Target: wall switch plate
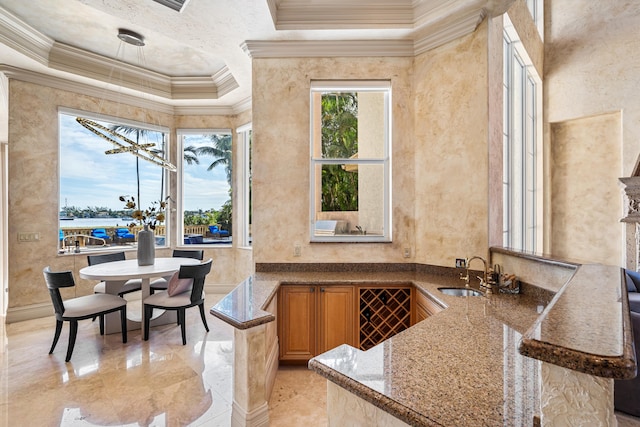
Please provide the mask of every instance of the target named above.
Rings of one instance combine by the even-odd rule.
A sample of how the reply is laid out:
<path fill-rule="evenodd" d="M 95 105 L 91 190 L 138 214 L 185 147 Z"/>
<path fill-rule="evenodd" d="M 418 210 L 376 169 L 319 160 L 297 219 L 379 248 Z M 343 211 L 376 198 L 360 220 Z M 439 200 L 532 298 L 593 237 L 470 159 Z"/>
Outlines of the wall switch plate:
<path fill-rule="evenodd" d="M 404 258 L 410 258 L 411 256 L 411 248 L 409 247 L 405 247 L 403 250 L 403 254 Z"/>
<path fill-rule="evenodd" d="M 455 263 L 456 268 L 465 268 L 467 267 L 466 263 L 466 259 L 460 258 L 456 258 Z"/>
<path fill-rule="evenodd" d="M 39 241 L 39 233 L 37 232 L 19 232 L 18 235 L 18 241 L 21 242 L 30 242 Z"/>
<path fill-rule="evenodd" d="M 297 243 L 295 244 L 294 245 L 294 249 L 293 256 L 296 257 L 300 257 L 301 255 L 301 245 Z"/>

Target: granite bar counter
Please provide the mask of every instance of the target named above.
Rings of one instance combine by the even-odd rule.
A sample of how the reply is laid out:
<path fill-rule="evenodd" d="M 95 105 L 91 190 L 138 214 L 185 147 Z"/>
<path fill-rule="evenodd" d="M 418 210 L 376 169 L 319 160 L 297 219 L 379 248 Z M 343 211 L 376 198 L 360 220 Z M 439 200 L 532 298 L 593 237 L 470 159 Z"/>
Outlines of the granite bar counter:
<path fill-rule="evenodd" d="M 483 296 L 449 296 L 439 292 L 438 287 L 464 287 L 457 270 L 438 267 L 405 266 L 347 265 L 334 272 L 328 267 L 319 267 L 320 271 L 308 271 L 302 267 L 258 272 L 211 308 L 211 313 L 235 326 L 239 332 L 245 328 L 249 331 L 274 322 L 274 302 L 279 284 L 300 283 L 329 286 L 333 284 L 410 284 L 445 309 L 366 351 L 343 345 L 313 358 L 309 363 L 310 368 L 328 379 L 328 405 L 332 421 L 346 425 L 356 420 L 364 425 L 470 426 L 483 425 L 532 425 L 540 410 L 540 361 L 522 355 L 518 349 L 525 334 L 529 337 L 541 318 L 563 321 L 561 310 L 551 314 L 544 309 L 559 295 L 541 288 L 523 283 L 521 294 L 512 295 L 495 293 Z M 620 319 L 615 347 L 606 353 L 628 359 L 615 365 L 635 368 L 635 358 L 629 358 L 627 351 L 630 347 L 624 319 Z M 563 304 L 565 320 L 575 317 L 583 308 Z M 268 424 L 268 410 L 263 403 L 259 411 Z M 249 423 L 235 422 L 234 425 L 263 425 L 255 422 Z M 264 389 L 263 385 L 254 386 L 254 391 Z M 552 344 L 543 346 L 546 354 Z M 252 412 L 245 410 L 245 420 Z M 560 359 L 568 356 L 560 351 Z M 263 399 L 268 400 L 268 389 Z"/>

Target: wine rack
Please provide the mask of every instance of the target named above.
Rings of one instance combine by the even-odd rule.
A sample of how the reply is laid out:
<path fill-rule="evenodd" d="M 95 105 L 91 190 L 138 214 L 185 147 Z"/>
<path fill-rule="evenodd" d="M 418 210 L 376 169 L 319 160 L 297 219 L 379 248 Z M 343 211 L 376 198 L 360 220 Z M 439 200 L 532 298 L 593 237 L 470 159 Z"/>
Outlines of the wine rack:
<path fill-rule="evenodd" d="M 411 287 L 376 288 L 359 288 L 359 310 L 360 350 L 367 350 L 374 346 L 411 326 Z"/>

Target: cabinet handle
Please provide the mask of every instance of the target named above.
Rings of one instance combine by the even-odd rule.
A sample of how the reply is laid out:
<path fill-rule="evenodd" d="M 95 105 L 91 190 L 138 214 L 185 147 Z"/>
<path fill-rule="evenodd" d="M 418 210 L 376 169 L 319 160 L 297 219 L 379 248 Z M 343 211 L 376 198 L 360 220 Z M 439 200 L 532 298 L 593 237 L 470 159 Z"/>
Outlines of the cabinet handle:
<path fill-rule="evenodd" d="M 322 292 L 325 292 L 325 288 L 320 288 L 321 293 Z"/>
<path fill-rule="evenodd" d="M 314 287 L 310 287 L 309 289 L 310 293 L 312 293 L 316 290 L 315 289 Z"/>

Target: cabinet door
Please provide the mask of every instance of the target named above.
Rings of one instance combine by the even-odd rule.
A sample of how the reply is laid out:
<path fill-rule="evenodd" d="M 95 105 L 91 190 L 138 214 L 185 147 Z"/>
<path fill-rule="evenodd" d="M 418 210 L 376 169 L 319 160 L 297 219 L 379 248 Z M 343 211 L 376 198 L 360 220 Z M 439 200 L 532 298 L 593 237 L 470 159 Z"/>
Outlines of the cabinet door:
<path fill-rule="evenodd" d="M 318 354 L 322 353 L 345 343 L 354 346 L 356 345 L 354 291 L 354 287 L 350 286 L 325 286 L 319 288 L 318 301 L 318 307 L 319 311 L 318 316 Z"/>
<path fill-rule="evenodd" d="M 316 354 L 316 336 L 315 332 L 316 318 L 316 311 L 315 306 L 316 294 L 314 286 L 293 286 L 285 285 L 280 288 L 279 301 L 279 317 L 280 361 L 307 361 Z"/>
<path fill-rule="evenodd" d="M 438 313 L 444 309 L 420 291 L 415 291 L 416 299 L 416 323 Z"/>

